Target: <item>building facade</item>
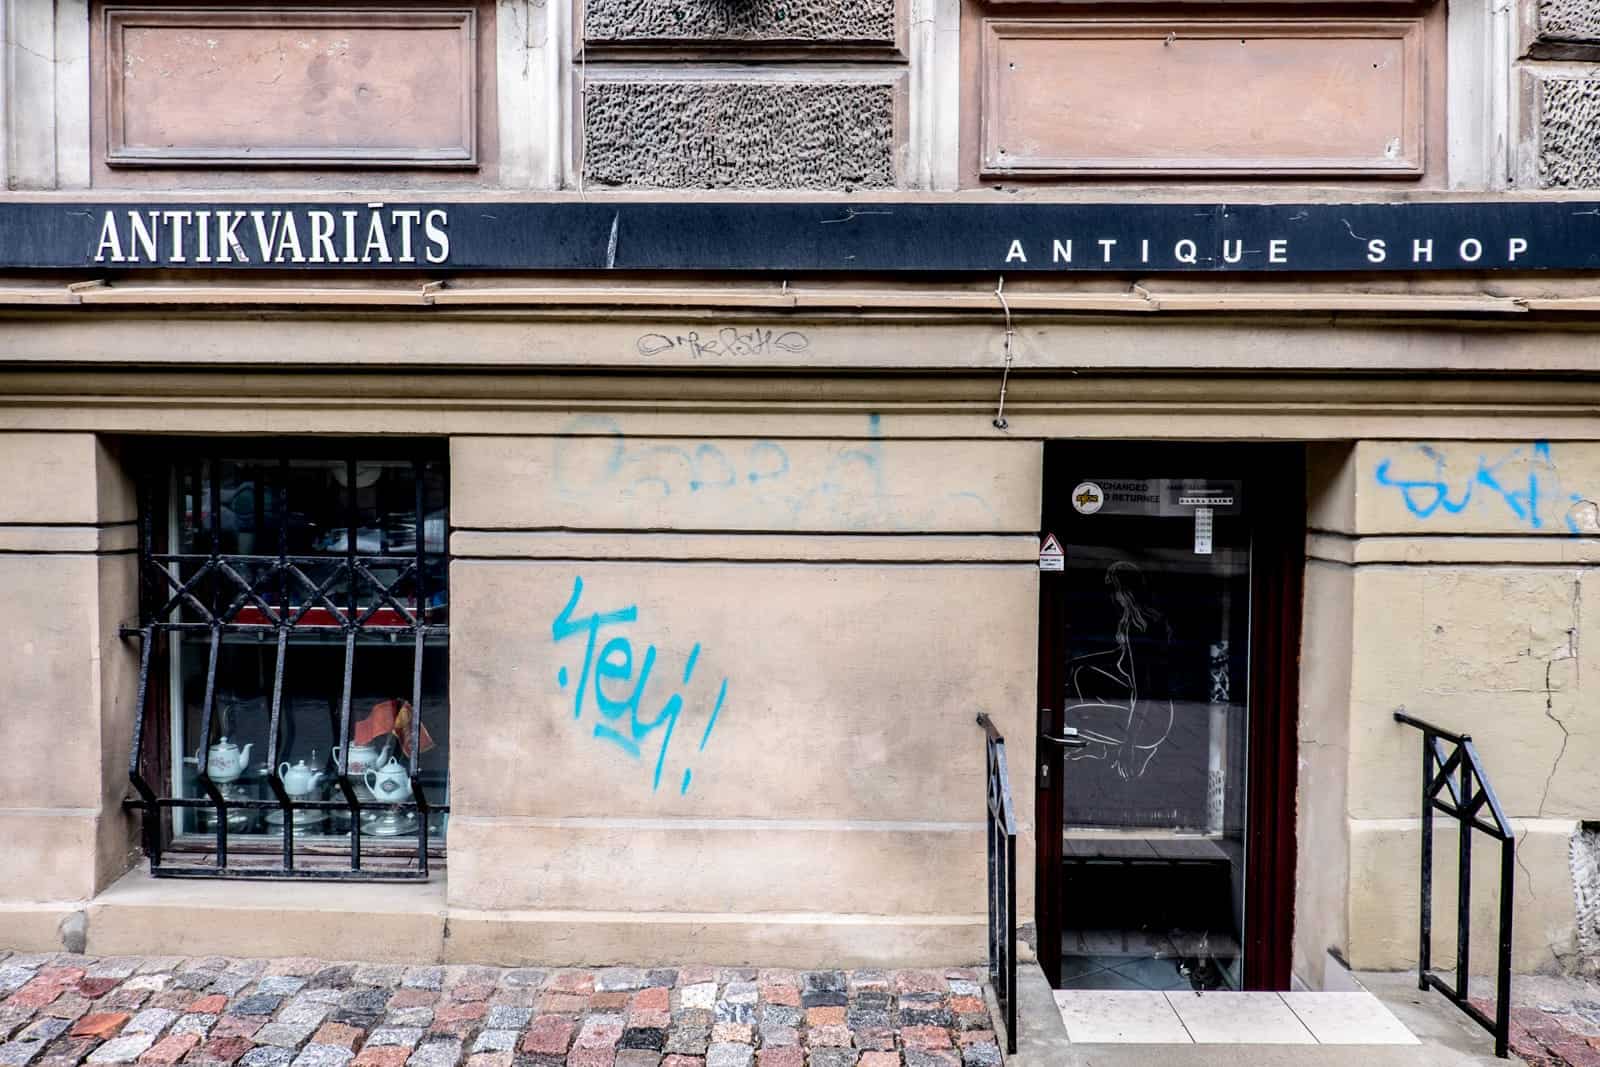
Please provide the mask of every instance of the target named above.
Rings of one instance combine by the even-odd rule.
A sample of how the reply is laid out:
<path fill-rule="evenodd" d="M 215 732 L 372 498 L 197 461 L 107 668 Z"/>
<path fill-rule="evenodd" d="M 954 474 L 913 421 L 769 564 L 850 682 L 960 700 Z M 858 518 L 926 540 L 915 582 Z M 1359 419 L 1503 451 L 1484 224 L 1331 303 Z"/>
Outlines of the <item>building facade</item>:
<path fill-rule="evenodd" d="M 1056 982 L 1108 972 L 1200 986 L 1336 987 L 1340 966 L 1396 970 L 1416 962 L 1422 739 L 1395 710 L 1471 735 L 1516 836 L 1515 968 L 1577 972 L 1600 962 L 1599 747 L 1587 572 L 1600 556 L 1600 286 L 1588 231 L 1600 214 L 1600 21 L 1579 1 L 1162 2 L 445 0 L 306 4 L 4 0 L 4 203 L 0 205 L 0 693 L 0 942 L 20 948 L 548 962 L 897 963 L 976 960 L 985 952 L 985 712 L 1006 738 L 1019 824 L 1019 907 Z M 1476 961 L 1492 960 L 1498 856 L 1483 848 L 1472 900 Z M 1437 962 L 1453 955 L 1455 837 L 1436 836 Z"/>

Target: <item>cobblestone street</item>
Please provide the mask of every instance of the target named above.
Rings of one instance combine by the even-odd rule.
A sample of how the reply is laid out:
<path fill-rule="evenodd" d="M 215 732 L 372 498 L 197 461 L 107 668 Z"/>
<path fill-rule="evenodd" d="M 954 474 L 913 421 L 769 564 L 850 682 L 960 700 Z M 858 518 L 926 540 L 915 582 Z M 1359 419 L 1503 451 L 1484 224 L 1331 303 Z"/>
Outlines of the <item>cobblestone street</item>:
<path fill-rule="evenodd" d="M 1510 1051 L 1532 1067 L 1600 1067 L 1600 986 L 1592 980 L 1546 976 L 1517 976 L 1512 985 L 1513 1002 Z M 1482 1012 L 1493 1013 L 1493 1003 L 1489 999 L 1475 996 L 1473 1001 Z"/>
<path fill-rule="evenodd" d="M 77 1067 L 80 1063 L 216 1067 L 845 1067 L 992 1067 L 1002 1061 L 976 970 L 931 971 L 788 971 L 717 967 L 566 969 L 380 965 L 297 959 L 96 958 L 63 954 L 13 954 L 0 949 L 0 1067 Z"/>

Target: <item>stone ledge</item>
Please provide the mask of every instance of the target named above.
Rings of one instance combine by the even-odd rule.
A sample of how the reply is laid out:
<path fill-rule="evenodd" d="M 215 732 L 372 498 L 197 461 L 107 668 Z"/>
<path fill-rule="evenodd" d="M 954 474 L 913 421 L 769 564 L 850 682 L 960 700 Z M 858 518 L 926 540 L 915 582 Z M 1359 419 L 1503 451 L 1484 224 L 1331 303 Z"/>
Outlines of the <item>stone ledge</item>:
<path fill-rule="evenodd" d="M 85 908 L 82 901 L 36 902 L 0 899 L 0 947 L 29 952 L 58 952 L 64 949 L 60 924 Z"/>
<path fill-rule="evenodd" d="M 296 955 L 383 960 L 439 960 L 445 933 L 444 879 L 440 876 L 424 884 L 240 881 L 154 879 L 143 869 L 132 871 L 89 902 L 88 952 L 101 955 L 150 953 Z"/>
<path fill-rule="evenodd" d="M 916 967 L 984 958 L 987 919 L 981 914 L 887 916 L 832 913 L 703 913 L 534 910 L 492 911 L 446 906 L 444 876 L 419 884 L 301 883 L 156 879 L 136 869 L 87 903 L 0 901 L 0 945 L 27 951 L 61 951 L 60 922 L 79 911 L 88 912 L 88 952 L 95 955 L 147 954 L 302 956 L 382 961 L 496 963 L 506 965 L 620 961 L 665 965 L 693 957 L 743 965 L 799 967 Z"/>
<path fill-rule="evenodd" d="M 823 913 L 792 914 L 760 913 L 741 915 L 663 912 L 481 911 L 452 908 L 449 913 L 449 934 L 444 946 L 446 961 L 491 961 L 507 965 L 572 960 L 629 960 L 648 966 L 691 957 L 723 960 L 757 966 L 812 967 L 907 967 L 936 965 L 938 961 L 983 959 L 988 921 L 983 914 L 894 916 Z"/>

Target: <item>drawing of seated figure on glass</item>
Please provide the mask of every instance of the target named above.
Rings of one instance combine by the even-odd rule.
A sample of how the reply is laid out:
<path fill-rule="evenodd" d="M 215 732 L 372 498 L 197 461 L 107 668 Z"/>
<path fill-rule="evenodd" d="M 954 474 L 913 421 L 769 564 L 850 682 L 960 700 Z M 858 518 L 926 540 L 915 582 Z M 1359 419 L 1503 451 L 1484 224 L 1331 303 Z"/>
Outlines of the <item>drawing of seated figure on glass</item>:
<path fill-rule="evenodd" d="M 1077 699 L 1066 706 L 1067 721 L 1088 744 L 1067 754 L 1070 759 L 1109 760 L 1117 775 L 1124 779 L 1141 778 L 1173 727 L 1174 702 L 1151 694 L 1162 692 L 1173 636 L 1169 621 L 1154 603 L 1141 570 L 1133 563 L 1119 560 L 1106 569 L 1104 581 L 1120 611 L 1113 648 L 1078 656 L 1069 663 L 1069 696 Z"/>

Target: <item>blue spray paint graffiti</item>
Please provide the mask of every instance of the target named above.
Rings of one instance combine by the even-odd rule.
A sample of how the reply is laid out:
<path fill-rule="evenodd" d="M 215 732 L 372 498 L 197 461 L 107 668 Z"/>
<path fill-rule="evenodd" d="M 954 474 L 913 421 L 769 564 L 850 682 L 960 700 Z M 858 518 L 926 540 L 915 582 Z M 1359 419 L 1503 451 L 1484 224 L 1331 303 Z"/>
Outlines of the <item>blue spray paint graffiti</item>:
<path fill-rule="evenodd" d="M 733 508 L 777 522 L 825 522 L 846 529 L 923 529 L 945 523 L 957 525 L 974 514 L 995 518 L 983 492 L 989 485 L 952 489 L 937 499 L 929 499 L 927 484 L 896 482 L 887 459 L 882 416 L 868 412 L 864 439 L 822 450 L 808 446 L 791 453 L 783 442 L 767 439 L 737 441 L 640 439 L 628 436 L 615 418 L 587 414 L 573 419 L 553 443 L 551 490 L 564 501 L 607 498 L 635 501 L 646 507 L 671 499 L 687 521 L 694 521 L 697 509 Z M 709 512 L 714 523 L 723 512 Z"/>
<path fill-rule="evenodd" d="M 1448 515 L 1460 514 L 1476 501 L 1494 508 L 1504 507 L 1514 518 L 1534 530 L 1543 529 L 1547 522 L 1561 522 L 1571 534 L 1581 533 L 1576 506 L 1588 498 L 1564 487 L 1548 441 L 1514 448 L 1492 460 L 1480 454 L 1472 468 L 1452 470 L 1442 449 L 1429 445 L 1418 445 L 1413 456 L 1383 459 L 1374 470 L 1378 485 L 1398 489 L 1405 507 L 1414 516 L 1425 520 L 1442 511 Z"/>
<path fill-rule="evenodd" d="M 643 761 L 645 745 L 660 743 L 654 755 L 652 791 L 659 789 L 667 754 L 685 705 L 681 693 L 673 693 L 653 717 L 641 718 L 645 690 L 657 660 L 657 646 L 648 644 L 636 668 L 633 642 L 626 636 L 611 636 L 596 653 L 602 629 L 638 622 L 637 604 L 576 618 L 575 614 L 585 586 L 581 577 L 575 577 L 571 597 L 552 622 L 552 641 L 557 644 L 578 635 L 584 638 L 583 662 L 573 693 L 572 711 L 574 720 L 582 720 L 587 696 L 591 696 L 599 719 L 593 726 L 593 737 L 614 745 L 632 759 Z M 705 751 L 727 696 L 728 678 L 723 678 L 713 707 L 700 738 L 697 752 Z M 681 684 L 689 685 L 699 660 L 701 647 L 697 642 L 686 657 Z M 573 682 L 566 665 L 557 669 L 557 684 L 565 691 Z M 692 779 L 692 769 L 683 769 L 679 793 L 687 793 Z M 618 695 L 618 686 L 624 690 L 633 681 L 631 692 Z"/>

